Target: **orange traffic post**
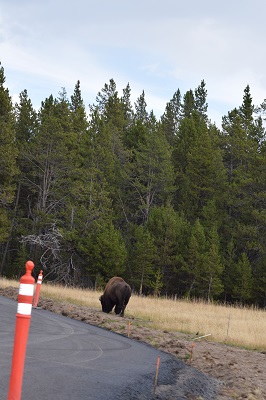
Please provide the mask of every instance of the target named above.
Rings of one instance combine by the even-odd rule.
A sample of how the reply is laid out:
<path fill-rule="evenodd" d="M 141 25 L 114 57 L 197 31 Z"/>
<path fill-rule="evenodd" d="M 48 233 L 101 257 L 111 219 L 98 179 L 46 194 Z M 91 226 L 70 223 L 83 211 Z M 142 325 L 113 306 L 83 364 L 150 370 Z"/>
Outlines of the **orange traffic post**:
<path fill-rule="evenodd" d="M 157 385 L 158 377 L 160 362 L 160 356 L 158 356 L 156 366 L 155 380 L 154 383 L 154 395 L 156 390 Z"/>
<path fill-rule="evenodd" d="M 190 362 L 192 362 L 193 354 L 194 346 L 195 346 L 194 342 L 192 342 L 190 352 Z"/>
<path fill-rule="evenodd" d="M 39 298 L 40 290 L 42 282 L 43 276 L 42 272 L 44 271 L 40 270 L 40 273 L 39 273 L 37 282 L 35 294 L 34 296 L 33 307 L 37 307 L 38 302 Z"/>
<path fill-rule="evenodd" d="M 15 331 L 13 353 L 10 379 L 8 396 L 8 400 L 20 400 L 21 398 L 24 367 L 28 335 L 30 324 L 34 286 L 35 281 L 31 274 L 35 264 L 31 261 L 27 261 L 25 266 L 26 268 L 26 274 L 21 277 L 19 289 Z"/>

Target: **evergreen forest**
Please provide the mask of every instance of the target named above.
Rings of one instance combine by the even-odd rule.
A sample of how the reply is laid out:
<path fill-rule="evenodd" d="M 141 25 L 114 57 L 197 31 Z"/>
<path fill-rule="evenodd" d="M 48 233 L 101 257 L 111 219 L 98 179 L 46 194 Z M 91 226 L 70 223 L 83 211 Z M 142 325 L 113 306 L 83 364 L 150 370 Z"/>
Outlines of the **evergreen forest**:
<path fill-rule="evenodd" d="M 94 104 L 86 106 L 83 101 L 80 80 L 76 84 L 70 97 L 63 87 L 56 98 L 51 96 L 43 100 L 38 111 L 34 109 L 26 89 L 20 93 L 18 103 L 14 104 L 5 85 L 5 69 L 0 66 L 0 276 L 16 279 L 25 273 L 25 262 L 29 259 L 35 263 L 35 279 L 42 268 L 45 281 L 83 288 L 101 288 L 111 276 L 122 276 L 137 294 L 204 300 L 266 307 L 266 145 L 265 126 L 266 100 L 260 105 L 254 105 L 249 84 L 243 90 L 243 102 L 223 117 L 220 129 L 208 117 L 207 88 L 203 79 L 196 88 L 183 93 L 177 88 L 159 120 L 152 111 L 148 113 L 144 90 L 132 105 L 129 83 L 119 96 L 115 81 L 111 78 L 96 95 Z"/>

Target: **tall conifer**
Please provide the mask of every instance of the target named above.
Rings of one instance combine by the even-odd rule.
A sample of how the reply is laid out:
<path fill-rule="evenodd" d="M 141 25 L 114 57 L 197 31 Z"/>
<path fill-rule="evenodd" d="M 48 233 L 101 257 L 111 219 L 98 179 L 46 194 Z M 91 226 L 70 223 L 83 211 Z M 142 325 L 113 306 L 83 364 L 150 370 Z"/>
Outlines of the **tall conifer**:
<path fill-rule="evenodd" d="M 10 95 L 8 89 L 6 89 L 4 85 L 5 81 L 4 68 L 0 65 L 0 146 L 1 150 L 0 155 L 0 244 L 4 242 L 8 237 L 10 233 L 10 225 L 11 221 L 9 211 L 15 195 L 15 177 L 17 173 L 16 159 L 18 152 L 15 137 L 15 123 L 14 112 Z"/>

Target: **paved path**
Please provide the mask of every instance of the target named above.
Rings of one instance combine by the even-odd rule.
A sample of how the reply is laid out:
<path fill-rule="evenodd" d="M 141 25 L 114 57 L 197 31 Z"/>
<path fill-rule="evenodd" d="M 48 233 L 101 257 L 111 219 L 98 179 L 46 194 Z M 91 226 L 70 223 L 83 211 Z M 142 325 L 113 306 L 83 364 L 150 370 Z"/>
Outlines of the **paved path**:
<path fill-rule="evenodd" d="M 131 398 L 138 398 L 138 382 L 140 390 L 152 391 L 155 375 L 155 371 L 158 354 L 161 358 L 161 367 L 170 360 L 174 360 L 171 356 L 146 345 L 108 331 L 40 309 L 33 309 L 32 313 L 23 380 L 22 400 L 83 400 L 87 399 L 100 400 L 122 399 L 131 386 L 134 393 Z M 8 392 L 14 341 L 14 333 L 16 318 L 17 302 L 0 296 L 0 399 L 6 400 Z"/>

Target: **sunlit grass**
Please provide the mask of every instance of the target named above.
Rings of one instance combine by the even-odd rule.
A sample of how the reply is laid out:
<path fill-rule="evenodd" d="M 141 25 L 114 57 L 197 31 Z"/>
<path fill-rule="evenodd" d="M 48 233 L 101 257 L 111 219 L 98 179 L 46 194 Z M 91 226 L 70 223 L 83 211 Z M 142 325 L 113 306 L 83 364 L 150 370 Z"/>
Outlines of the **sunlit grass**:
<path fill-rule="evenodd" d="M 206 303 L 199 301 L 191 301 L 144 297 L 133 295 L 126 309 L 125 315 L 143 320 L 143 325 L 149 321 L 150 328 L 171 332 L 181 332 L 193 336 L 198 332 L 198 336 L 210 335 L 208 339 L 218 342 L 225 343 L 252 349 L 266 350 L 266 311 L 254 308 L 236 307 Z M 90 307 L 101 310 L 101 306 L 99 300 L 99 296 L 103 293 L 98 291 L 70 288 L 44 283 L 41 287 L 41 291 L 40 295 L 45 298 L 50 298 L 59 301 L 72 303 Z M 0 287 L 5 287 L 12 286 L 19 287 L 19 282 L 0 279 Z"/>
<path fill-rule="evenodd" d="M 2 288 L 6 288 L 11 286 L 13 287 L 17 287 L 18 289 L 19 285 L 19 281 L 6 279 L 7 278 L 0 278 L 0 287 Z"/>
<path fill-rule="evenodd" d="M 152 299 L 133 297 L 128 313 L 133 308 L 132 313 L 143 318 L 148 318 L 152 321 L 155 328 L 167 331 L 177 331 L 194 335 L 199 332 L 198 336 L 212 334 L 210 339 L 219 342 L 225 342 L 239 346 L 251 348 L 262 349 L 266 348 L 266 311 L 250 308 L 242 308 L 229 306 L 210 304 L 198 301 L 194 302 L 189 302 L 181 300 L 176 301 L 167 299 Z"/>
<path fill-rule="evenodd" d="M 80 289 L 68 287 L 58 286 L 53 285 L 49 284 L 43 284 L 41 288 L 41 296 L 54 299 L 58 301 L 71 302 L 75 304 L 78 304 L 90 307 L 101 309 L 100 304 L 99 298 L 102 293 L 96 291 L 85 289 Z"/>

